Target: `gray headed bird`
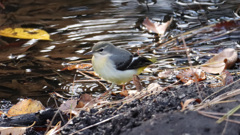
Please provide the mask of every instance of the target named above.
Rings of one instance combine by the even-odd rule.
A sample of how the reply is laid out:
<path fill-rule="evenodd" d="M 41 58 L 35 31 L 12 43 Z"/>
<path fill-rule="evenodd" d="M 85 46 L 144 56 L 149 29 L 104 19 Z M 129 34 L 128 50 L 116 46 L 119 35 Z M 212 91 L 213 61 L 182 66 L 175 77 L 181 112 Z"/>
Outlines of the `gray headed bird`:
<path fill-rule="evenodd" d="M 112 89 L 114 85 L 115 84 L 119 85 L 123 85 L 128 82 L 133 78 L 133 75 L 138 75 L 149 65 L 153 63 L 151 60 L 145 57 L 141 57 L 137 55 L 134 55 L 128 51 L 124 49 L 119 48 L 108 42 L 99 42 L 93 46 L 91 51 L 85 54 L 88 54 L 86 55 L 93 54 L 92 61 L 93 68 L 96 73 L 102 78 L 107 81 L 112 83 L 110 89 Z"/>

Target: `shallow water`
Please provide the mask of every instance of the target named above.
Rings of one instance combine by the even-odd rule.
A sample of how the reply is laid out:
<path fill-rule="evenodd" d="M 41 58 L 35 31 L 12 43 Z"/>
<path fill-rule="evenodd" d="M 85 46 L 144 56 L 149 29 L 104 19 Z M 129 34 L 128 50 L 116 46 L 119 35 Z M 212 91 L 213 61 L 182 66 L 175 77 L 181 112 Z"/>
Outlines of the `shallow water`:
<path fill-rule="evenodd" d="M 46 104 L 49 97 L 48 93 L 55 91 L 61 93 L 69 94 L 69 91 L 80 93 L 84 91 L 98 93 L 104 91 L 104 88 L 95 82 L 88 82 L 74 83 L 73 85 L 74 80 L 90 80 L 74 70 L 70 71 L 61 71 L 68 62 L 89 59 L 90 57 L 83 54 L 89 51 L 92 45 L 99 41 L 109 41 L 116 45 L 126 49 L 132 52 L 136 52 L 138 48 L 143 49 L 139 52 L 146 56 L 152 56 L 155 49 L 155 55 L 160 61 L 153 67 L 157 70 L 180 67 L 188 65 L 187 59 L 183 50 L 171 50 L 172 46 L 176 46 L 179 44 L 163 44 L 157 41 L 155 35 L 148 32 L 141 24 L 146 16 L 158 22 L 165 21 L 172 16 L 174 20 L 168 31 L 168 37 L 177 35 L 177 34 L 224 20 L 230 20 L 237 17 L 240 13 L 236 12 L 237 6 L 240 2 L 234 0 L 225 2 L 220 0 L 216 0 L 215 3 L 211 0 L 200 0 L 196 1 L 192 0 L 180 0 L 176 2 L 172 0 L 167 1 L 163 0 L 158 0 L 157 3 L 150 3 L 147 5 L 136 0 L 79 0 L 73 0 L 69 1 L 61 0 L 54 0 L 50 1 L 44 0 L 39 1 L 29 0 L 25 0 L 20 2 L 13 0 L 9 0 L 4 3 L 7 9 L 1 10 L 0 23 L 1 27 L 30 27 L 43 29 L 50 33 L 52 41 L 38 41 L 28 42 L 28 40 L 24 40 L 1 37 L 1 39 L 11 44 L 7 46 L 1 43 L 0 64 L 0 98 L 11 101 L 16 102 L 17 98 L 28 97 L 40 100 Z M 205 62 L 210 57 L 201 57 L 207 53 L 216 53 L 217 50 L 227 47 L 239 48 L 239 32 L 222 36 L 210 41 L 198 43 L 196 42 L 214 36 L 218 33 L 211 31 L 207 33 L 200 33 L 193 37 L 186 39 L 186 43 L 193 43 L 192 56 L 193 63 L 197 64 Z M 144 85 L 157 81 L 163 84 L 174 81 L 174 80 L 149 79 L 149 74 L 144 74 L 140 76 Z M 127 87 L 129 89 L 135 89 L 131 82 Z M 145 50 L 148 45 L 153 45 Z M 156 73 L 151 73 L 157 78 Z M 110 84 L 103 82 L 107 86 Z"/>

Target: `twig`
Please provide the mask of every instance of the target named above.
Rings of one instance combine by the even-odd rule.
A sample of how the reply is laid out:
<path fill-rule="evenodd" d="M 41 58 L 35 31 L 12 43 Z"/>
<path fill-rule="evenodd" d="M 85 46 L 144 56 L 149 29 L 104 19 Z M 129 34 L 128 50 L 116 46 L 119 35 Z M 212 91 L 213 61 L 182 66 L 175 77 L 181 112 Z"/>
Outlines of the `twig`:
<path fill-rule="evenodd" d="M 194 80 L 199 96 L 199 98 L 202 100 L 201 92 L 200 91 L 199 84 L 197 78 L 198 78 L 196 74 L 194 73 L 192 65 L 191 60 L 189 56 L 189 52 L 187 48 L 187 46 L 185 40 L 182 35 L 181 36 L 183 43 L 185 50 L 186 48 L 186 53 L 190 67 L 191 67 L 191 71 L 195 77 L 194 76 Z"/>
<path fill-rule="evenodd" d="M 57 110 L 57 111 L 52 118 L 52 119 L 45 132 L 44 135 L 46 135 L 52 125 L 52 124 L 58 113 L 59 113 L 60 116 L 63 122 L 66 123 L 61 113 L 60 112 L 57 102 L 55 98 L 53 98 L 56 105 L 58 109 Z"/>
<path fill-rule="evenodd" d="M 234 29 L 226 32 L 222 34 L 217 35 L 213 37 L 199 41 L 188 44 L 188 45 L 192 45 L 197 44 L 199 43 L 208 41 L 213 39 L 216 38 L 229 34 L 239 29 L 239 27 L 238 27 Z"/>
<path fill-rule="evenodd" d="M 196 111 L 200 114 L 211 118 L 217 119 L 221 118 L 216 116 L 215 116 L 205 113 L 202 111 Z M 225 120 L 233 123 L 240 124 L 240 121 L 239 121 L 228 119 Z"/>
<path fill-rule="evenodd" d="M 227 118 L 228 118 L 232 115 L 237 111 L 240 109 L 240 105 L 237 106 L 224 115 L 224 116 L 217 121 L 217 123 L 221 123 L 223 121 Z"/>
<path fill-rule="evenodd" d="M 96 79 L 94 80 L 76 80 L 73 82 L 78 83 L 91 82 L 106 81 L 105 80 L 97 79 Z"/>
<path fill-rule="evenodd" d="M 228 121 L 226 121 L 224 128 L 221 134 L 222 135 L 224 135 L 226 132 L 227 127 L 228 123 Z M 226 120 L 230 119 L 229 118 L 228 116 Z"/>
<path fill-rule="evenodd" d="M 222 116 L 226 114 L 227 113 L 221 113 L 213 112 L 199 111 L 198 112 L 206 113 L 205 114 L 215 115 Z M 240 117 L 240 113 L 236 114 L 237 113 L 231 115 L 234 116 Z"/>
<path fill-rule="evenodd" d="M 224 93 L 216 97 L 210 101 L 208 102 L 206 102 L 202 104 L 196 105 L 199 107 L 195 107 L 197 108 L 193 110 L 199 110 L 206 107 L 210 105 L 216 104 L 221 101 L 227 98 L 235 96 L 240 94 L 240 89 L 236 89 L 238 90 L 232 90 Z"/>
<path fill-rule="evenodd" d="M 202 102 L 203 103 L 212 96 L 220 92 L 226 88 L 227 88 L 236 83 L 240 81 L 240 79 L 237 80 L 225 86 L 219 90 L 206 97 Z"/>
<path fill-rule="evenodd" d="M 107 90 L 106 86 L 101 82 L 98 80 L 97 80 L 94 78 L 86 74 L 79 70 L 78 71 L 78 72 L 89 78 L 93 80 L 95 80 L 105 88 L 105 90 Z"/>

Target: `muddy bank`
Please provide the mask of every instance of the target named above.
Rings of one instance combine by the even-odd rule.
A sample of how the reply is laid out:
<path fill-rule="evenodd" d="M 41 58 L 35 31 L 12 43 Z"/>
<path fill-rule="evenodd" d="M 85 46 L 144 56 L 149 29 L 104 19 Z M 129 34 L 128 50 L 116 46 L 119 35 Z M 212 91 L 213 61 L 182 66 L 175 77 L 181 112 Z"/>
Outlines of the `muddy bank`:
<path fill-rule="evenodd" d="M 234 134 L 239 133 L 239 124 L 228 122 L 228 125 L 224 122 L 217 124 L 215 119 L 205 116 L 196 111 L 188 111 L 180 112 L 181 107 L 180 103 L 186 100 L 191 98 L 195 98 L 199 96 L 195 84 L 190 86 L 181 86 L 181 88 L 172 88 L 157 95 L 153 95 L 140 100 L 136 100 L 119 108 L 121 104 L 117 105 L 117 106 L 106 109 L 99 113 L 97 109 L 92 109 L 88 112 L 82 111 L 79 117 L 73 119 L 71 123 L 60 132 L 63 134 L 68 134 L 76 132 L 79 130 L 104 120 L 109 119 L 109 120 L 91 128 L 82 131 L 76 134 L 104 134 L 108 135 L 115 134 L 129 134 L 133 135 L 138 134 L 164 134 L 168 135 L 175 134 L 195 134 L 204 135 L 208 134 L 215 135 L 221 134 L 223 132 L 228 135 L 229 134 Z M 237 101 L 229 103 L 213 105 L 201 110 L 202 111 L 221 113 L 226 113 L 233 108 L 239 105 L 240 96 L 229 98 L 229 100 L 237 100 Z M 220 89 L 221 88 L 207 88 L 203 86 L 205 85 L 200 85 L 202 92 L 204 98 L 210 94 Z M 240 84 L 237 82 L 232 85 L 226 88 L 221 92 L 213 96 L 211 99 L 216 97 L 221 94 L 225 92 L 239 88 Z M 239 117 L 232 116 L 228 118 L 234 120 L 239 120 Z M 199 104 L 194 102 L 193 104 Z M 226 131 L 223 131 L 225 127 Z M 240 111 L 235 112 L 239 113 Z M 116 111 L 116 113 L 112 113 Z"/>

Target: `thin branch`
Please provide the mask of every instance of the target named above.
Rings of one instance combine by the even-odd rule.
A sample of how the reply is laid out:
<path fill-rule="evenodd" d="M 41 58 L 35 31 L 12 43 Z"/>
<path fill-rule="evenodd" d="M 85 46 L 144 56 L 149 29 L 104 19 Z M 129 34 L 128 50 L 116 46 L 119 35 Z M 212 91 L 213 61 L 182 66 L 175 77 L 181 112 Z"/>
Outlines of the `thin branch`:
<path fill-rule="evenodd" d="M 87 77 L 93 80 L 95 80 L 105 88 L 105 90 L 107 90 L 106 86 L 101 82 L 98 80 L 97 80 L 94 78 L 86 74 L 81 71 L 78 70 L 78 72 Z"/>
<path fill-rule="evenodd" d="M 212 96 L 220 92 L 226 88 L 227 88 L 234 84 L 239 82 L 240 80 L 240 79 L 237 80 L 225 86 L 219 90 L 213 93 L 204 99 L 202 102 L 203 103 Z"/>
<path fill-rule="evenodd" d="M 184 37 L 181 35 L 181 36 L 185 50 L 186 50 L 186 53 L 190 67 L 191 67 L 191 72 L 192 72 L 194 76 L 194 80 L 199 96 L 199 98 L 202 100 L 201 92 L 199 86 L 199 84 L 197 78 L 198 78 L 196 74 L 194 73 L 193 68 L 190 57 L 189 56 L 189 50 L 186 44 Z"/>
<path fill-rule="evenodd" d="M 202 111 L 196 111 L 200 114 L 211 118 L 217 119 L 221 118 L 216 116 L 215 116 L 205 113 Z M 240 124 L 240 121 L 239 121 L 228 119 L 225 120 L 233 123 Z"/>

